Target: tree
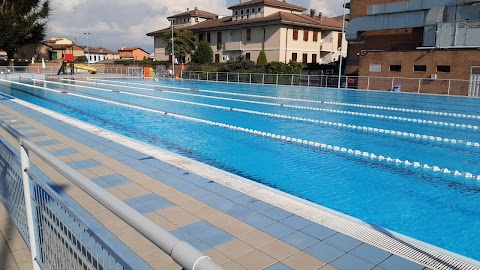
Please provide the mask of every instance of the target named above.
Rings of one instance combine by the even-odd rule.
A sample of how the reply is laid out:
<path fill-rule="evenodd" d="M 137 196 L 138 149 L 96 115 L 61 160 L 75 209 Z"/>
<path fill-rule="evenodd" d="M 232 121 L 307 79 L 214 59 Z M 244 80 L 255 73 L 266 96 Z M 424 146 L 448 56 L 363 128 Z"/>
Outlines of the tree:
<path fill-rule="evenodd" d="M 259 55 L 257 59 L 257 64 L 262 65 L 266 65 L 268 63 L 266 55 L 264 51 L 262 50 Z"/>
<path fill-rule="evenodd" d="M 75 58 L 75 62 L 80 63 L 86 63 L 88 61 L 86 56 L 84 55 L 80 56 L 79 56 Z"/>
<path fill-rule="evenodd" d="M 0 4 L 0 48 L 7 52 L 8 60 L 13 59 L 16 51 L 24 45 L 36 43 L 42 41 L 45 37 L 47 26 L 47 19 L 50 14 L 50 0 L 2 0 Z"/>
<path fill-rule="evenodd" d="M 202 65 L 205 64 L 212 63 L 213 61 L 213 51 L 209 43 L 204 41 L 203 41 L 198 44 L 198 45 L 194 53 L 192 60 L 194 63 Z"/>
<path fill-rule="evenodd" d="M 174 48 L 175 58 L 180 59 L 178 60 L 184 59 L 187 55 L 191 54 L 195 47 L 195 36 L 191 31 L 187 30 L 179 30 L 175 29 L 173 34 L 174 38 Z M 171 41 L 172 35 L 171 30 L 163 34 L 163 39 L 167 45 L 165 50 L 171 55 L 172 50 L 172 46 Z"/>

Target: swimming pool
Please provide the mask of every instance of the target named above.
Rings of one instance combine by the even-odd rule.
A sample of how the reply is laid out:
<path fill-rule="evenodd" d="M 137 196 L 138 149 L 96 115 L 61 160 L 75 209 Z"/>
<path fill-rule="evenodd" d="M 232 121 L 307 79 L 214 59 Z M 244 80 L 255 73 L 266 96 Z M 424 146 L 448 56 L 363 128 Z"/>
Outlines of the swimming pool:
<path fill-rule="evenodd" d="M 206 163 L 366 221 L 478 260 L 480 253 L 477 249 L 480 225 L 480 186 L 479 145 L 480 100 L 464 98 L 382 92 L 374 92 L 293 87 L 166 80 L 156 81 L 111 79 L 90 81 L 41 81 L 21 80 L 22 85 L 0 83 L 2 92 L 119 133 Z"/>

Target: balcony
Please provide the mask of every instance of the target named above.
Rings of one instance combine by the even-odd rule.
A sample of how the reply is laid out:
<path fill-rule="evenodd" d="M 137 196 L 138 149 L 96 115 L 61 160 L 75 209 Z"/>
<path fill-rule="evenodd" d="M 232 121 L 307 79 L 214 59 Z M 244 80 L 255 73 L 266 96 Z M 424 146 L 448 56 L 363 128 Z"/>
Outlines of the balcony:
<path fill-rule="evenodd" d="M 242 49 L 242 45 L 241 41 L 236 41 L 232 42 L 226 42 L 224 46 L 225 51 L 240 51 Z"/>

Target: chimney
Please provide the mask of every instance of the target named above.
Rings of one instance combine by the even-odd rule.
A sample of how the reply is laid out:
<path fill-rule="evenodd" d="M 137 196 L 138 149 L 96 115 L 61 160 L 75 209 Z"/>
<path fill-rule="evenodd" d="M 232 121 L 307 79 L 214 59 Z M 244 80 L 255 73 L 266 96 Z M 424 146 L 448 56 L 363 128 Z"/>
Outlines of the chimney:
<path fill-rule="evenodd" d="M 322 20 L 323 13 L 321 12 L 319 12 L 318 17 L 318 19 Z"/>
<path fill-rule="evenodd" d="M 189 8 L 187 8 L 187 12 L 189 12 Z"/>
<path fill-rule="evenodd" d="M 196 10 L 198 10 L 198 7 L 193 8 Z"/>
<path fill-rule="evenodd" d="M 314 9 L 310 9 L 310 16 L 313 18 L 315 18 L 316 10 Z"/>

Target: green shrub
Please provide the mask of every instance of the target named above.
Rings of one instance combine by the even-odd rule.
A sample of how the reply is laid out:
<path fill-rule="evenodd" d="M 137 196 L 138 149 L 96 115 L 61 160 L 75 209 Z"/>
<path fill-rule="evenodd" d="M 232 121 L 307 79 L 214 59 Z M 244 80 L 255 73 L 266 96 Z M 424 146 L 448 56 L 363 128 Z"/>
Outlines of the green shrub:
<path fill-rule="evenodd" d="M 204 64 L 208 64 L 213 62 L 213 49 L 212 51 L 210 44 L 207 42 L 203 41 L 199 43 L 193 55 L 192 60 L 194 63 L 202 65 Z"/>
<path fill-rule="evenodd" d="M 268 63 L 266 55 L 264 51 L 262 50 L 259 55 L 257 59 L 257 64 L 262 65 L 266 65 Z"/>

